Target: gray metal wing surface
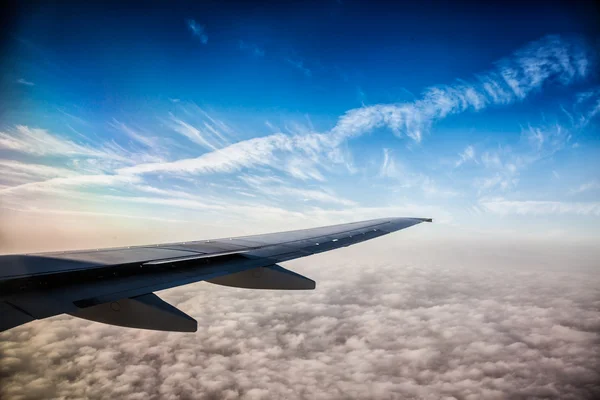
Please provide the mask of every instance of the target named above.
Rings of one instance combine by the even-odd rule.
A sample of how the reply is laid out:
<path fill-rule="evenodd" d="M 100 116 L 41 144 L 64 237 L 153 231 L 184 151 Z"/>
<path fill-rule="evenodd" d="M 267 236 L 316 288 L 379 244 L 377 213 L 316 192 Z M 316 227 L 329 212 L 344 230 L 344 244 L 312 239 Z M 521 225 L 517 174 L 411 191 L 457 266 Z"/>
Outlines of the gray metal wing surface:
<path fill-rule="evenodd" d="M 281 267 L 278 263 L 347 246 L 368 240 L 430 220 L 422 218 L 385 218 L 316 228 L 268 234 L 154 245 L 75 251 L 0 256 L 0 332 L 31 321 L 65 313 L 78 317 L 115 325 L 146 329 L 174 331 L 195 331 L 198 325 L 194 319 L 160 299 L 153 292 L 194 282 L 203 281 L 226 286 L 256 289 L 301 290 L 315 288 L 314 281 Z"/>

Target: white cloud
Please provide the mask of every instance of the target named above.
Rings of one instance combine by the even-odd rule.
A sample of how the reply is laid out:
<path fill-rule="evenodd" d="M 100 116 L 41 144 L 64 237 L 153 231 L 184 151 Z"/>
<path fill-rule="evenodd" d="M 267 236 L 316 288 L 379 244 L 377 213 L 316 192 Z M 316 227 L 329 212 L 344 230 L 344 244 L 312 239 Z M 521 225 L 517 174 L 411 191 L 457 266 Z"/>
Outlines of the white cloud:
<path fill-rule="evenodd" d="M 434 180 L 428 177 L 422 176 L 422 182 L 420 183 L 420 187 L 425 195 L 432 197 L 439 198 L 448 198 L 455 197 L 460 195 L 460 193 L 454 190 L 443 189 L 437 186 Z"/>
<path fill-rule="evenodd" d="M 577 106 L 578 116 L 577 125 L 582 128 L 588 125 L 596 116 L 600 114 L 600 88 L 596 88 L 591 90 L 579 93 L 577 97 L 577 101 L 576 106 Z"/>
<path fill-rule="evenodd" d="M 280 128 L 276 126 L 272 123 L 266 119 L 265 124 L 272 132 L 272 133 L 276 133 L 281 132 L 281 130 Z"/>
<path fill-rule="evenodd" d="M 195 127 L 187 123 L 180 119 L 176 118 L 173 115 L 171 118 L 173 123 L 171 127 L 174 131 L 186 137 L 191 141 L 211 150 L 215 150 L 218 148 L 206 134 L 206 132 L 202 132 Z"/>
<path fill-rule="evenodd" d="M 338 148 L 347 139 L 361 135 L 376 128 L 387 126 L 398 134 L 405 134 L 418 142 L 432 121 L 468 109 L 478 110 L 491 102 L 507 102 L 522 96 L 541 86 L 545 80 L 556 78 L 565 84 L 588 74 L 585 60 L 587 49 L 577 41 L 551 36 L 530 44 L 499 64 L 498 70 L 506 72 L 501 80 L 497 71 L 478 76 L 478 82 L 483 82 L 481 87 L 461 81 L 454 85 L 428 88 L 421 99 L 411 103 L 396 105 L 376 105 L 348 111 L 329 132 L 324 134 L 309 132 L 288 136 L 280 133 L 242 141 L 229 145 L 221 127 L 212 122 L 203 125 L 202 129 L 172 115 L 173 130 L 193 141 L 213 151 L 196 158 L 184 159 L 171 162 L 151 162 L 118 169 L 119 174 L 171 173 L 186 174 L 229 173 L 249 168 L 266 167 L 274 168 L 300 179 L 312 179 L 321 181 L 325 179 L 320 169 L 331 163 L 348 165 Z M 104 157 L 117 154 L 128 160 L 132 158 L 114 143 L 100 151 L 65 140 L 58 139 L 41 129 L 32 134 L 26 135 L 26 140 L 17 140 L 12 135 L 0 134 L 0 147 L 10 148 L 43 154 L 50 151 L 63 154 L 78 153 Z M 543 138 L 555 148 L 560 147 L 563 134 L 553 137 Z M 21 134 L 30 132 L 27 127 L 17 127 Z M 482 161 L 487 165 L 492 161 L 484 154 Z M 190 24 L 192 31 L 198 32 L 197 26 L 195 22 Z M 517 170 L 518 164 L 512 161 L 510 168 Z"/>
<path fill-rule="evenodd" d="M 513 201 L 501 199 L 492 199 L 490 200 L 484 200 L 480 201 L 480 205 L 491 212 L 502 215 L 508 215 L 512 214 L 519 215 L 531 215 L 535 216 L 540 215 L 579 215 L 600 216 L 600 202 L 572 202 L 550 201 Z"/>
<path fill-rule="evenodd" d="M 221 210 L 226 209 L 224 205 L 211 204 L 186 198 L 170 198 L 150 197 L 128 196 L 105 195 L 104 198 L 108 200 L 112 200 L 122 202 L 128 202 L 166 206 L 188 209 L 211 210 Z"/>
<path fill-rule="evenodd" d="M 303 180 L 316 180 L 322 182 L 326 180 L 322 173 L 320 172 L 319 167 L 314 160 L 304 157 L 295 156 L 291 156 L 286 160 L 284 167 L 285 172 L 291 176 L 298 179 Z"/>
<path fill-rule="evenodd" d="M 139 143 L 140 143 L 149 148 L 154 148 L 157 144 L 156 139 L 151 137 L 148 135 L 140 132 L 113 118 L 113 122 L 110 125 L 124 133 L 131 139 Z"/>
<path fill-rule="evenodd" d="M 0 190 L 0 195 L 26 190 L 48 191 L 50 192 L 61 187 L 86 186 L 112 186 L 122 184 L 129 184 L 141 182 L 141 180 L 138 176 L 122 175 L 109 175 L 102 174 L 98 175 L 79 175 L 64 177 L 54 178 L 38 182 L 27 183 L 7 188 Z"/>
<path fill-rule="evenodd" d="M 459 154 L 459 160 L 456 161 L 455 166 L 456 167 L 458 167 L 469 161 L 473 161 L 477 163 L 475 150 L 473 146 L 471 145 L 470 145 L 465 148 L 463 152 Z"/>
<path fill-rule="evenodd" d="M 0 132 L 0 147 L 40 156 L 53 154 L 82 157 L 81 166 L 85 165 L 91 174 L 89 178 L 60 176 L 62 180 L 50 179 L 42 187 L 76 185 L 138 184 L 142 187 L 154 187 L 145 184 L 143 180 L 176 178 L 187 179 L 194 175 L 239 173 L 265 168 L 299 180 L 324 182 L 328 177 L 325 173 L 337 172 L 341 166 L 355 172 L 344 145 L 346 141 L 378 128 L 389 127 L 398 135 L 406 135 L 418 143 L 434 121 L 459 112 L 480 110 L 491 104 L 505 104 L 515 101 L 541 87 L 545 81 L 557 80 L 567 84 L 588 74 L 583 60 L 588 50 L 576 41 L 553 37 L 547 37 L 526 47 L 500 63 L 494 70 L 479 76 L 471 82 L 459 81 L 451 85 L 431 87 L 425 90 L 421 98 L 411 103 L 377 105 L 350 110 L 340 118 L 332 129 L 324 133 L 315 132 L 312 126 L 293 126 L 293 135 L 277 133 L 230 144 L 233 132 L 229 127 L 199 108 L 181 107 L 177 116 L 172 114 L 167 122 L 174 131 L 210 151 L 198 157 L 165 162 L 161 157 L 132 153 L 113 141 L 102 145 L 76 143 L 41 130 L 20 126 L 8 133 Z M 479 159 L 485 167 L 496 169 L 493 175 L 476 181 L 480 193 L 498 188 L 506 190 L 517 185 L 520 169 L 565 147 L 570 139 L 570 133 L 559 125 L 545 129 L 531 128 L 524 130 L 523 137 L 533 148 L 527 152 L 504 149 L 483 152 Z M 439 188 L 434 180 L 422 174 L 411 173 L 395 160 L 388 150 L 384 150 L 384 157 L 378 176 L 395 178 L 405 187 L 419 187 L 427 196 L 457 196 L 457 192 Z M 135 141 L 150 149 L 156 139 L 115 120 L 113 125 Z M 469 161 L 477 162 L 478 158 L 473 146 L 468 146 L 459 156 L 457 167 Z M 334 200 L 317 192 L 305 192 L 304 198 L 334 205 Z M 352 200 L 342 199 L 337 205 L 350 206 Z M 169 194 L 153 192 L 163 197 Z"/>
<path fill-rule="evenodd" d="M 503 191 L 513 188 L 518 184 L 519 180 L 516 171 L 510 172 L 512 171 L 508 170 L 503 173 L 498 173 L 490 177 L 483 178 L 479 178 L 475 180 L 475 185 L 478 191 L 478 195 L 482 194 L 497 188 Z"/>
<path fill-rule="evenodd" d="M 205 201 L 199 196 L 192 198 L 175 198 L 132 196 L 126 196 L 106 195 L 102 198 L 112 202 L 145 204 L 163 207 L 166 209 L 175 211 L 189 220 L 192 216 L 184 210 L 194 210 L 202 212 L 202 219 L 203 223 L 212 218 L 216 219 L 219 223 L 223 223 L 223 221 L 250 224 L 258 222 L 264 225 L 285 223 L 290 226 L 308 218 L 305 213 L 275 206 L 266 205 L 261 203 L 242 202 L 232 198 L 222 199 L 208 199 L 211 201 Z M 182 210 L 185 214 L 180 214 Z"/>
<path fill-rule="evenodd" d="M 497 151 L 487 151 L 482 154 L 481 159 L 482 162 L 485 167 L 492 168 L 497 168 L 502 167 L 503 164 Z"/>
<path fill-rule="evenodd" d="M 560 151 L 566 148 L 568 144 L 572 139 L 572 129 L 568 129 L 558 123 L 553 125 L 536 127 L 529 126 L 521 131 L 521 143 L 514 147 L 502 147 L 496 150 L 484 151 L 480 158 L 481 162 L 486 169 L 493 170 L 495 174 L 483 178 L 479 177 L 474 180 L 474 184 L 480 194 L 497 189 L 504 191 L 516 187 L 519 182 L 519 178 L 521 171 L 540 161 L 550 158 Z"/>
<path fill-rule="evenodd" d="M 560 175 L 557 171 L 553 170 L 552 173 L 553 177 L 556 179 L 560 179 Z"/>
<path fill-rule="evenodd" d="M 39 164 L 21 162 L 13 160 L 0 160 L 0 169 L 3 175 L 10 174 L 17 174 L 27 179 L 53 178 L 58 177 L 69 177 L 78 175 L 78 172 L 73 170 L 60 167 L 56 167 Z"/>
<path fill-rule="evenodd" d="M 17 83 L 28 86 L 35 86 L 35 83 L 30 81 L 26 81 L 28 80 L 21 78 L 17 80 Z"/>
<path fill-rule="evenodd" d="M 199 196 L 191 193 L 179 190 L 173 189 L 164 189 L 151 186 L 143 184 L 133 184 L 132 189 L 139 191 L 154 194 L 161 196 L 166 196 L 171 197 L 193 199 L 199 199 Z"/>
<path fill-rule="evenodd" d="M 121 218 L 168 222 L 177 222 L 186 223 L 187 221 L 144 215 L 120 214 L 107 212 L 87 211 L 68 210 L 31 207 L 23 207 L 21 208 L 9 208 L 9 210 L 17 212 L 33 213 L 45 216 L 54 214 L 61 215 L 87 216 L 92 217 L 111 217 L 121 219 Z"/>
<path fill-rule="evenodd" d="M 203 25 L 199 24 L 194 20 L 189 18 L 186 22 L 186 23 L 189 29 L 192 33 L 192 35 L 198 38 L 203 45 L 207 44 L 208 40 L 208 36 L 205 31 L 205 27 Z"/>
<path fill-rule="evenodd" d="M 98 149 L 88 145 L 79 144 L 67 139 L 51 134 L 46 129 L 32 128 L 22 125 L 17 125 L 13 130 L 5 132 L 0 132 L 0 149 L 4 149 L 22 153 L 40 156 L 44 155 L 77 156 L 100 158 L 108 158 L 123 161 L 128 160 L 124 155 L 112 148 L 105 147 Z"/>
<path fill-rule="evenodd" d="M 392 179 L 397 181 L 401 189 L 419 189 L 422 193 L 428 197 L 441 198 L 446 198 L 455 197 L 459 195 L 457 191 L 445 189 L 440 187 L 436 184 L 435 180 L 422 173 L 416 173 L 411 171 L 398 162 L 393 155 L 391 149 L 383 148 L 383 160 L 378 173 L 378 177 Z"/>
<path fill-rule="evenodd" d="M 0 398 L 49 398 L 213 398 L 250 399 L 254 398 L 319 399 L 357 398 L 482 399 L 519 398 L 595 398 L 599 392 L 597 314 L 594 305 L 597 300 L 598 276 L 580 268 L 579 252 L 569 248 L 539 250 L 535 247 L 499 245 L 489 248 L 470 243 L 459 247 L 429 242 L 421 247 L 396 238 L 378 246 L 376 242 L 292 262 L 288 267 L 317 280 L 317 290 L 306 292 L 258 291 L 228 288 L 201 283 L 163 291 L 160 296 L 199 320 L 198 332 L 191 334 L 146 331 L 110 326 L 65 316 L 34 322 L 0 334 L 0 366 L 3 372 Z M 469 262 L 456 254 L 469 254 Z M 585 253 L 591 258 L 598 252 Z"/>
<path fill-rule="evenodd" d="M 261 48 L 255 44 L 246 42 L 240 39 L 239 43 L 239 47 L 241 50 L 250 52 L 253 55 L 257 57 L 261 57 L 265 55 L 265 51 Z"/>
<path fill-rule="evenodd" d="M 349 207 L 358 205 L 354 201 L 341 197 L 333 192 L 322 189 L 320 190 L 308 188 L 302 188 L 290 186 L 289 182 L 285 182 L 280 178 L 268 176 L 257 176 L 245 175 L 239 178 L 251 188 L 257 192 L 269 196 L 269 198 L 277 198 L 284 197 L 290 199 L 304 201 L 314 201 L 322 203 Z"/>
<path fill-rule="evenodd" d="M 472 82 L 460 81 L 454 84 L 434 86 L 425 90 L 420 98 L 414 102 L 396 105 L 376 105 L 349 111 L 338 123 L 334 130 L 348 136 L 354 136 L 377 127 L 386 126 L 393 130 L 397 135 L 405 135 L 419 142 L 435 121 L 451 115 L 471 110 L 477 111 L 494 104 L 508 104 L 522 99 L 540 88 L 548 81 L 557 80 L 566 85 L 583 78 L 589 73 L 589 50 L 580 40 L 563 38 L 559 36 L 547 36 L 524 47 L 516 52 L 512 56 L 497 63 L 497 69 L 478 75 Z"/>
<path fill-rule="evenodd" d="M 344 159 L 336 149 L 339 144 L 339 139 L 328 135 L 315 133 L 288 136 L 281 133 L 277 133 L 267 136 L 249 139 L 235 143 L 192 159 L 185 159 L 163 163 L 147 163 L 119 169 L 118 173 L 125 174 L 169 173 L 192 174 L 229 173 L 253 168 L 267 167 L 284 172 L 293 177 L 304 180 L 312 179 L 322 181 L 326 180 L 320 170 L 324 167 L 324 163 L 343 163 Z"/>
<path fill-rule="evenodd" d="M 379 176 L 389 178 L 399 178 L 401 175 L 399 170 L 394 159 L 391 154 L 391 150 L 388 148 L 383 148 L 383 160 L 379 170 Z"/>
<path fill-rule="evenodd" d="M 600 182 L 596 181 L 592 181 L 582 184 L 578 187 L 573 189 L 571 189 L 569 193 L 573 195 L 578 194 L 579 194 L 590 191 L 595 191 L 600 190 Z"/>
<path fill-rule="evenodd" d="M 541 149 L 544 144 L 545 137 L 541 131 L 540 129 L 534 128 L 529 128 L 527 138 L 532 146 L 537 149 Z"/>
<path fill-rule="evenodd" d="M 282 185 L 286 182 L 281 178 L 276 176 L 270 175 L 261 176 L 257 175 L 242 175 L 238 178 L 249 186 L 254 187 L 260 187 L 269 186 Z"/>
<path fill-rule="evenodd" d="M 356 202 L 342 197 L 334 193 L 330 193 L 322 190 L 306 189 L 300 189 L 288 187 L 289 188 L 283 188 L 282 189 L 284 195 L 292 197 L 299 198 L 303 200 L 311 200 L 324 203 L 350 207 L 356 206 L 358 204 Z M 276 192 L 282 188 L 277 188 L 275 190 Z"/>
<path fill-rule="evenodd" d="M 305 65 L 304 61 L 298 59 L 286 58 L 284 60 L 295 68 L 302 72 L 305 76 L 310 77 L 312 76 L 312 71 L 308 68 Z"/>
<path fill-rule="evenodd" d="M 212 116 L 203 109 L 192 103 L 183 105 L 179 107 L 179 112 L 182 116 L 176 116 L 170 113 L 170 118 L 165 122 L 172 130 L 185 137 L 191 141 L 209 150 L 215 150 L 231 144 L 231 138 L 236 134 L 229 126 L 222 121 Z"/>
<path fill-rule="evenodd" d="M 571 139 L 572 137 L 571 130 L 566 128 L 560 124 L 554 124 L 554 125 L 543 127 L 529 127 L 522 132 L 522 136 L 527 140 L 533 150 L 527 157 L 533 159 L 529 163 L 552 156 L 557 152 L 565 148 Z"/>
<path fill-rule="evenodd" d="M 196 158 L 179 160 L 165 163 L 153 163 L 139 164 L 135 166 L 119 169 L 118 172 L 122 174 L 138 174 L 162 172 L 199 174 L 206 173 L 225 173 L 238 171 L 244 168 L 272 165 L 276 158 L 274 154 L 277 150 L 291 148 L 292 142 L 289 137 L 281 134 L 270 135 L 270 136 L 255 138 L 235 143 L 219 150 L 204 154 Z"/>

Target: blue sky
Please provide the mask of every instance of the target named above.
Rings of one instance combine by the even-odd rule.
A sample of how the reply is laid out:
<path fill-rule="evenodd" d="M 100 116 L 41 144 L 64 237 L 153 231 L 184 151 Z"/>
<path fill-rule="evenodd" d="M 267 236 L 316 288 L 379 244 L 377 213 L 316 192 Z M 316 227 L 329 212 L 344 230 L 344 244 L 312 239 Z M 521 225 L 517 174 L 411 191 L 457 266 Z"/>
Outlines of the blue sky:
<path fill-rule="evenodd" d="M 432 3 L 390 6 L 386 3 L 333 1 L 283 4 L 152 2 L 143 11 L 126 4 L 112 6 L 80 4 L 31 8 L 16 13 L 0 70 L 3 108 L 0 117 L 0 205 L 6 213 L 47 218 L 77 217 L 81 224 L 94 217 L 143 220 L 166 226 L 245 223 L 253 229 L 305 226 L 392 215 L 434 217 L 441 232 L 459 231 L 468 235 L 495 234 L 597 239 L 600 214 L 598 31 L 594 27 L 594 9 L 556 4 L 513 10 L 502 4 L 444 6 Z"/>

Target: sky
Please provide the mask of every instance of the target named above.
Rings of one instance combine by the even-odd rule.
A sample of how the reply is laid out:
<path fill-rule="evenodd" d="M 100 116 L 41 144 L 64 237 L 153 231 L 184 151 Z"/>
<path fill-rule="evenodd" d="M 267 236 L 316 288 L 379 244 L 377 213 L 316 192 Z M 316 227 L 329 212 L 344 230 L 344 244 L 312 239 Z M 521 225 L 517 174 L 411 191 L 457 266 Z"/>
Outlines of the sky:
<path fill-rule="evenodd" d="M 431 235 L 515 235 L 581 240 L 597 239 L 600 213 L 599 138 L 600 87 L 598 73 L 598 33 L 593 6 L 508 7 L 497 4 L 448 6 L 425 3 L 389 7 L 386 3 L 335 2 L 261 3 L 179 2 L 173 6 L 151 1 L 142 11 L 131 4 L 28 4 L 15 10 L 9 21 L 1 68 L 2 104 L 0 119 L 0 200 L 6 232 L 17 232 L 29 218 L 52 227 L 68 220 L 81 225 L 103 223 L 108 229 L 145 229 L 148 223 L 191 236 L 190 225 L 239 227 L 244 233 L 277 228 L 308 226 L 384 216 L 433 217 L 438 224 Z"/>
<path fill-rule="evenodd" d="M 257 291 L 223 287 L 201 282 L 158 292 L 160 297 L 198 320 L 198 332 L 188 334 L 139 330 L 101 324 L 64 315 L 36 321 L 0 333 L 0 399 L 84 398 L 171 399 L 600 399 L 600 269 L 600 75 L 600 11 L 592 2 L 539 4 L 404 2 L 325 1 L 293 2 L 147 1 L 142 9 L 132 2 L 18 2 L 0 16 L 0 254 L 196 240 L 319 226 L 389 216 L 430 217 L 435 221 L 355 246 L 284 263 L 286 267 L 317 281 L 317 289 L 303 292 Z"/>

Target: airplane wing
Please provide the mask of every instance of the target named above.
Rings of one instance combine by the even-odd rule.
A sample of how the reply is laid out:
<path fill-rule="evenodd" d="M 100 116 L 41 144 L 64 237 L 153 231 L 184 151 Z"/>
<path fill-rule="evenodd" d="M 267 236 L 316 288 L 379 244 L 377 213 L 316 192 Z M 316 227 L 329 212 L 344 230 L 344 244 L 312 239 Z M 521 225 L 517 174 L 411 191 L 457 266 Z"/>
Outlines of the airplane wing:
<path fill-rule="evenodd" d="M 197 321 L 161 299 L 152 292 L 200 281 L 239 288 L 292 290 L 315 289 L 314 281 L 281 267 L 278 263 L 351 245 L 431 220 L 422 218 L 386 218 L 317 228 L 268 234 L 188 242 L 89 250 L 0 256 L 0 332 L 36 319 L 41 319 L 64 313 L 82 318 L 114 325 L 146 329 L 189 332 L 197 331 Z"/>

